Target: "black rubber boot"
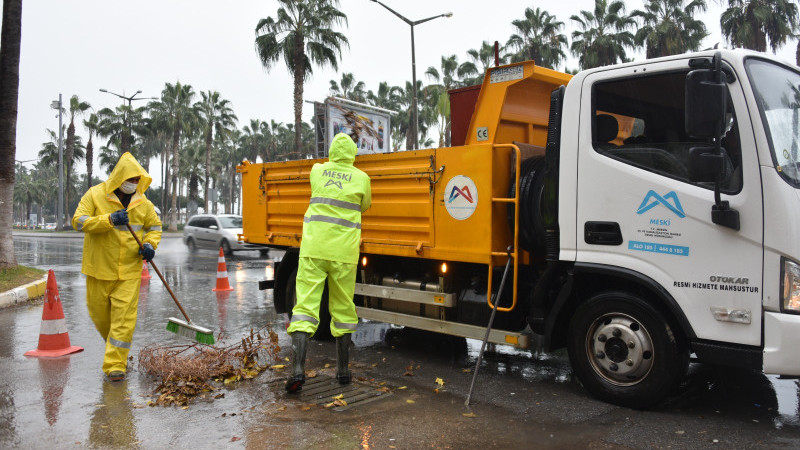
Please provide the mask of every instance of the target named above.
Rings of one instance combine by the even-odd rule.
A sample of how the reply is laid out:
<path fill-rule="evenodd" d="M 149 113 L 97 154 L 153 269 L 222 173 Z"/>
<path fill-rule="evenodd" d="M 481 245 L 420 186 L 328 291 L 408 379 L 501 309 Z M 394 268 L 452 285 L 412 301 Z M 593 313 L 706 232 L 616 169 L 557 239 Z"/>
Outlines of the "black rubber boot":
<path fill-rule="evenodd" d="M 292 375 L 287 379 L 285 387 L 286 391 L 290 393 L 294 393 L 300 391 L 305 381 L 305 375 L 304 368 L 306 355 L 307 345 L 310 335 L 304 332 L 295 332 L 291 334 L 293 354 Z"/>
<path fill-rule="evenodd" d="M 351 341 L 351 334 L 348 333 L 344 335 L 336 338 L 336 348 L 337 362 L 336 377 L 339 383 L 343 385 L 351 383 L 352 376 L 349 367 L 349 348 Z"/>

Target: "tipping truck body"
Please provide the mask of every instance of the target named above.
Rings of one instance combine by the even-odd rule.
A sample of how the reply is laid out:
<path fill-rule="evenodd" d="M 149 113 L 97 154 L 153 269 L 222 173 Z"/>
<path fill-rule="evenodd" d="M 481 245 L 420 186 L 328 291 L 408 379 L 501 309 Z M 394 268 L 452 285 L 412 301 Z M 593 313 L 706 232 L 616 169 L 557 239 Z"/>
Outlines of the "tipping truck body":
<path fill-rule="evenodd" d="M 800 241 L 791 225 L 800 222 L 800 169 L 798 119 L 800 75 L 798 69 L 753 52 L 719 51 L 669 57 L 595 69 L 572 76 L 524 62 L 488 69 L 461 146 L 358 156 L 354 164 L 371 177 L 373 205 L 362 217 L 362 241 L 355 300 L 359 317 L 471 338 L 482 338 L 493 306 L 498 310 L 489 341 L 529 348 L 533 334 L 540 335 L 546 351 L 566 347 L 575 373 L 591 394 L 613 403 L 640 408 L 659 403 L 684 377 L 691 352 L 701 362 L 743 367 L 789 376 L 800 376 L 800 361 L 791 351 L 800 344 Z M 316 159 L 242 165 L 244 241 L 288 250 L 267 287 L 274 287 L 275 310 L 291 313 L 303 217 L 310 195 L 308 175 Z M 503 293 L 498 291 L 506 262 L 510 269 Z"/>

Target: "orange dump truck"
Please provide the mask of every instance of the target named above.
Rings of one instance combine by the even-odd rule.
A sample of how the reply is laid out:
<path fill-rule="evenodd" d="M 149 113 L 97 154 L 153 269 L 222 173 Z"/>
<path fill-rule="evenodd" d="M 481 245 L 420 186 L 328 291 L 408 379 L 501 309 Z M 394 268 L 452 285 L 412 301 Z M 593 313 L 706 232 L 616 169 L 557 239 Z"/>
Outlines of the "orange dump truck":
<path fill-rule="evenodd" d="M 360 318 L 387 322 L 478 339 L 485 333 L 492 290 L 496 291 L 511 248 L 508 290 L 499 301 L 499 314 L 489 342 L 509 344 L 526 349 L 530 344 L 530 334 L 525 332 L 527 307 L 521 299 L 529 296 L 530 285 L 518 282 L 537 255 L 535 238 L 514 234 L 518 196 L 514 195 L 522 166 L 529 167 L 528 161 L 541 161 L 547 134 L 550 91 L 568 82 L 570 76 L 526 62 L 503 67 L 485 80 L 478 98 L 465 146 L 357 156 L 355 165 L 371 177 L 372 207 L 362 216 L 362 242 L 356 303 Z M 239 170 L 242 174 L 243 198 L 243 240 L 250 244 L 261 244 L 288 250 L 275 272 L 275 306 L 278 312 L 290 312 L 294 299 L 294 283 L 304 215 L 310 196 L 309 173 L 316 160 L 297 160 L 262 164 L 243 163 Z M 529 185 L 535 173 L 528 168 L 528 176 L 521 179 Z"/>

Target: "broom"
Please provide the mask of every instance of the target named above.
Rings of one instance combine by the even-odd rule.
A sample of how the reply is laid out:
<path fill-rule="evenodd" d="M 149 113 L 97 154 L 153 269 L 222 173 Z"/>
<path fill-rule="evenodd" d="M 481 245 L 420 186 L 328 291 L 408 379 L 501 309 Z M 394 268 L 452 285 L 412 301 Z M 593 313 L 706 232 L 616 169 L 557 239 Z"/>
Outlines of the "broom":
<path fill-rule="evenodd" d="M 186 320 L 185 321 L 172 317 L 168 318 L 167 330 L 180 336 L 186 337 L 202 344 L 213 345 L 215 342 L 212 330 L 199 326 L 193 324 L 163 276 L 153 261 L 148 261 L 159 277 Z M 136 241 L 141 250 L 143 245 L 129 224 L 125 224 Z"/>

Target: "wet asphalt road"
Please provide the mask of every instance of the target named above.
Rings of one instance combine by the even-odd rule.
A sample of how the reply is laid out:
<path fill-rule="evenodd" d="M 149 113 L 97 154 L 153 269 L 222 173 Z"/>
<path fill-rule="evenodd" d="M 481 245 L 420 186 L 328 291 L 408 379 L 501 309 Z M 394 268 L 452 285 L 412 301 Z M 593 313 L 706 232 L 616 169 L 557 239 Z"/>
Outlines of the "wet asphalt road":
<path fill-rule="evenodd" d="M 659 409 L 644 412 L 617 407 L 594 400 L 573 380 L 566 355 L 498 347 L 485 356 L 470 409 L 463 405 L 480 343 L 376 323 L 362 323 L 354 338 L 353 375 L 390 387 L 392 396 L 342 412 L 304 406 L 271 385 L 285 374 L 269 371 L 225 390 L 224 398 L 192 404 L 188 409 L 144 406 L 155 384 L 131 363 L 128 379 L 121 383 L 105 382 L 100 370 L 103 344 L 86 313 L 84 277 L 79 273 L 83 237 L 78 234 L 14 235 L 18 263 L 55 271 L 72 344 L 86 348 L 82 353 L 55 359 L 26 358 L 23 353 L 37 346 L 42 307 L 40 302 L 0 310 L 0 448 L 162 448 L 168 446 L 179 448 L 524 448 L 800 448 L 800 386 L 796 380 L 782 380 L 753 372 L 693 364 L 680 392 Z M 215 285 L 217 255 L 209 250 L 190 255 L 178 235 L 165 234 L 155 260 L 194 321 L 235 338 L 268 324 L 279 334 L 285 357 L 290 343 L 285 331 L 286 318 L 273 312 L 270 292 L 257 290 L 257 281 L 264 278 L 266 260 L 256 252 L 245 252 L 226 258 L 232 293 L 218 296 L 211 290 Z M 167 317 L 180 315 L 156 274 L 142 289 L 132 357 L 146 344 L 186 342 L 164 330 Z M 331 375 L 336 356 L 331 342 L 314 342 L 310 345 L 308 369 Z M 440 388 L 435 378 L 445 381 Z"/>

